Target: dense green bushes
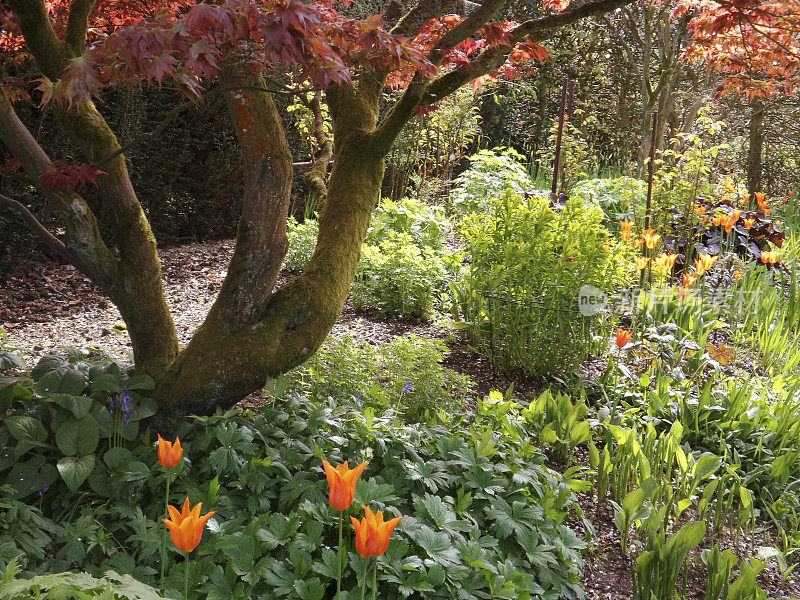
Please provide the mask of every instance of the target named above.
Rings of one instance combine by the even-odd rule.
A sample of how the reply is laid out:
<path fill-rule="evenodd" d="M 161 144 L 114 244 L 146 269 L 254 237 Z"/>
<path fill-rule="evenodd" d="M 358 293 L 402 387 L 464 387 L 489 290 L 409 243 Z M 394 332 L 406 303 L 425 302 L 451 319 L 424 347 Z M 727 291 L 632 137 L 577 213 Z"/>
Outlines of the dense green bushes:
<path fill-rule="evenodd" d="M 315 401 L 325 401 L 328 397 L 357 399 L 363 407 L 370 407 L 380 412 L 392 407 L 407 422 L 427 421 L 435 416 L 437 411 L 460 412 L 467 398 L 472 395 L 474 385 L 468 377 L 441 366 L 446 350 L 445 342 L 412 336 L 405 338 L 399 337 L 377 348 L 363 342 L 359 343 L 349 338 L 323 347 L 307 362 L 290 374 L 291 390 L 306 394 Z"/>
<path fill-rule="evenodd" d="M 460 229 L 467 243 L 467 271 L 461 283 L 453 286 L 458 310 L 479 351 L 489 356 L 497 367 L 504 370 L 522 369 L 536 375 L 560 372 L 575 365 L 586 355 L 591 323 L 579 311 L 579 292 L 584 285 L 591 285 L 601 291 L 610 290 L 619 278 L 619 270 L 609 244 L 610 235 L 601 224 L 603 216 L 600 210 L 572 199 L 561 212 L 555 213 L 544 199 L 524 199 L 508 191 L 502 198 L 489 198 L 487 212 L 466 215 Z"/>
<path fill-rule="evenodd" d="M 543 466 L 544 458 L 529 442 L 531 431 L 504 402 L 481 401 L 472 415 L 438 415 L 446 425 L 402 425 L 388 413 L 382 415 L 345 398 L 317 402 L 293 395 L 249 416 L 228 414 L 193 419 L 178 430 L 187 452 L 172 486 L 172 503 L 178 503 L 186 496 L 217 512 L 190 563 L 190 587 L 209 599 L 282 598 L 303 600 L 329 597 L 336 584 L 336 514 L 326 502 L 327 487 L 320 460 L 370 462 L 357 487 L 351 514 L 358 515 L 365 504 L 405 518 L 394 534 L 386 556 L 378 562 L 379 597 L 388 599 L 453 597 L 572 598 L 580 596 L 581 549 L 586 546 L 566 524 L 567 514 L 574 506 L 571 491 L 561 478 Z M 0 560 L 5 564 L 18 555 L 26 574 L 56 573 L 75 566 L 95 577 L 112 570 L 155 585 L 163 527 L 165 473 L 158 462 L 151 432 L 122 448 L 109 449 L 97 462 L 109 485 L 98 485 L 90 479 L 73 491 L 55 479 L 39 509 L 22 502 L 14 484 L 0 487 Z M 12 408 L 31 415 L 49 404 L 47 398 L 32 398 L 34 385 L 21 379 L 13 384 Z M 351 550 L 344 575 L 342 599 L 360 598 L 359 582 L 362 560 Z M 183 586 L 184 563 L 170 550 L 166 587 L 169 596 L 178 596 Z M 52 461 L 54 449 L 31 443 L 23 452 L 23 458 L 41 456 Z M 5 423 L 0 433 L 3 443 L 16 442 Z"/>
<path fill-rule="evenodd" d="M 452 226 L 441 210 L 416 200 L 404 199 L 397 202 L 384 198 L 375 211 L 365 242 L 352 290 L 351 302 L 357 309 L 374 311 L 383 316 L 425 320 L 430 317 L 438 298 L 446 293 L 448 283 L 454 276 L 457 267 L 452 253 L 443 243 Z M 319 223 L 314 219 L 308 219 L 302 223 L 291 220 L 289 224 L 289 249 L 284 265 L 287 270 L 300 271 L 306 265 L 314 250 Z"/>

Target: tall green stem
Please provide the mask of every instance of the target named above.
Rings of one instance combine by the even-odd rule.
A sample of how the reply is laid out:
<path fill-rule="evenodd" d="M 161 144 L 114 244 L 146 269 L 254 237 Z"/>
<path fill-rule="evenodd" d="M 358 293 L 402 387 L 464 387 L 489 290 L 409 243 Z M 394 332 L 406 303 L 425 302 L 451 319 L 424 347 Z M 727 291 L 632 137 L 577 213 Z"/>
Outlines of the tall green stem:
<path fill-rule="evenodd" d="M 364 600 L 365 596 L 366 587 L 367 583 L 366 584 L 367 568 L 367 562 L 368 560 L 365 556 L 364 563 L 364 567 L 362 591 L 362 595 L 361 600 Z"/>
<path fill-rule="evenodd" d="M 185 564 L 186 562 L 185 577 L 185 587 L 184 600 L 188 600 L 188 594 L 189 572 L 189 555 L 187 552 L 186 557 L 186 559 Z"/>
<path fill-rule="evenodd" d="M 376 596 L 376 592 L 377 586 L 376 587 L 377 566 L 378 556 L 376 556 L 375 559 L 373 574 L 373 591 L 372 600 L 375 600 Z"/>
<path fill-rule="evenodd" d="M 160 590 L 164 593 L 164 580 L 166 556 L 166 529 L 162 533 L 161 556 Z M 171 477 L 171 473 L 168 469 L 167 474 L 165 504 L 165 513 L 168 513 L 168 509 L 166 508 L 169 504 L 169 493 Z"/>
<path fill-rule="evenodd" d="M 336 599 L 339 600 L 340 596 L 341 582 L 343 566 L 342 567 L 343 544 L 343 515 L 344 511 L 339 511 L 340 514 L 339 519 L 339 537 L 338 558 L 337 591 L 336 595 Z"/>

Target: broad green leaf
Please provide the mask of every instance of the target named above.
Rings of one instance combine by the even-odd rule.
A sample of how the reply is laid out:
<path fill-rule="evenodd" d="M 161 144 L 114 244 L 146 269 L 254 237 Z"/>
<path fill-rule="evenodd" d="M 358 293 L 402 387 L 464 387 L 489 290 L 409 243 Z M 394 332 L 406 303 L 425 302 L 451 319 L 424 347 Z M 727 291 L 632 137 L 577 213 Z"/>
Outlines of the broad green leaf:
<path fill-rule="evenodd" d="M 8 428 L 11 435 L 21 442 L 33 444 L 44 442 L 47 438 L 47 431 L 41 422 L 31 417 L 23 415 L 13 415 L 5 418 L 5 424 Z"/>
<path fill-rule="evenodd" d="M 65 457 L 58 461 L 57 468 L 62 478 L 72 491 L 76 491 L 93 470 L 95 463 L 95 458 L 93 454 L 79 457 L 71 456 Z"/>
<path fill-rule="evenodd" d="M 94 418 L 90 415 L 87 415 L 81 419 L 70 418 L 63 422 L 56 432 L 56 443 L 60 451 L 67 456 L 85 455 L 93 453 L 97 446 L 99 441 L 99 432 L 97 424 Z"/>

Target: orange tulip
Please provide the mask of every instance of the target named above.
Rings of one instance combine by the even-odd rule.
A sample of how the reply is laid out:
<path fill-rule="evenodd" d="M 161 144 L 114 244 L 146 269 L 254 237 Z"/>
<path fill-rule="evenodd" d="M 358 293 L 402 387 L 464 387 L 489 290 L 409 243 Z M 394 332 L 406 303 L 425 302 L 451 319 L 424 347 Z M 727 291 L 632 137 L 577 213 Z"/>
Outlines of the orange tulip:
<path fill-rule="evenodd" d="M 689 273 L 685 273 L 682 278 L 682 287 L 689 288 L 693 286 L 696 281 L 697 277 L 696 275 Z"/>
<path fill-rule="evenodd" d="M 664 267 L 668 270 L 672 270 L 676 261 L 679 256 L 678 254 L 665 254 Z"/>
<path fill-rule="evenodd" d="M 392 532 L 403 517 L 396 517 L 384 523 L 382 511 L 373 514 L 369 507 L 364 506 L 365 517 L 360 521 L 351 516 L 351 520 L 355 528 L 356 534 L 356 548 L 359 554 L 365 558 L 381 556 L 386 552 Z"/>
<path fill-rule="evenodd" d="M 782 221 L 780 220 L 776 220 L 774 224 L 775 224 L 776 227 L 780 227 L 782 225 Z"/>
<path fill-rule="evenodd" d="M 743 276 L 743 272 L 740 270 L 734 270 L 732 274 L 732 276 L 734 280 L 738 280 Z"/>
<path fill-rule="evenodd" d="M 788 197 L 792 197 L 794 192 L 792 191 L 794 190 L 789 190 L 788 193 Z"/>
<path fill-rule="evenodd" d="M 734 192 L 735 191 L 735 187 L 734 183 L 730 180 L 726 180 L 725 185 L 725 189 L 730 192 Z"/>
<path fill-rule="evenodd" d="M 717 227 L 722 225 L 726 218 L 724 214 L 720 213 L 716 214 L 712 222 L 714 226 L 718 226 Z"/>
<path fill-rule="evenodd" d="M 625 330 L 621 328 L 617 328 L 616 333 L 616 343 L 617 347 L 621 349 L 625 347 L 629 343 L 632 338 L 632 332 Z"/>
<path fill-rule="evenodd" d="M 777 264 L 779 257 L 777 251 L 762 251 L 761 256 L 761 261 L 766 264 Z"/>
<path fill-rule="evenodd" d="M 358 480 L 368 463 L 364 462 L 353 469 L 349 469 L 347 460 L 341 465 L 334 468 L 327 460 L 322 459 L 323 465 L 329 484 L 329 501 L 332 507 L 336 510 L 345 510 L 350 507 L 353 501 L 355 493 L 355 488 Z"/>
<path fill-rule="evenodd" d="M 634 224 L 634 221 L 620 221 L 622 229 L 621 230 L 620 235 L 623 241 L 628 241 L 632 236 L 632 228 Z"/>
<path fill-rule="evenodd" d="M 640 248 L 644 243 L 644 242 L 643 238 L 639 237 L 635 240 L 634 241 L 634 245 L 636 248 Z"/>
<path fill-rule="evenodd" d="M 158 455 L 160 463 L 166 468 L 174 468 L 180 463 L 184 452 L 178 437 L 177 436 L 174 443 L 165 440 L 158 434 Z"/>
<path fill-rule="evenodd" d="M 706 214 L 707 210 L 706 206 L 700 205 L 696 205 L 693 207 L 693 211 L 697 216 L 702 216 Z"/>
<path fill-rule="evenodd" d="M 654 249 L 658 243 L 662 235 L 656 234 L 654 230 L 649 229 L 642 232 L 642 238 L 647 249 Z"/>
<path fill-rule="evenodd" d="M 766 194 L 762 192 L 757 192 L 755 193 L 756 201 L 760 204 L 765 203 L 765 200 Z"/>
<path fill-rule="evenodd" d="M 767 209 L 763 209 L 765 216 L 769 216 L 772 214 L 773 210 L 774 209 L 768 208 Z"/>
<path fill-rule="evenodd" d="M 699 260 L 696 259 L 694 262 L 697 272 L 697 276 L 701 276 L 711 268 L 716 261 L 718 257 L 707 254 L 701 253 L 699 256 Z"/>
<path fill-rule="evenodd" d="M 190 509 L 189 500 L 187 496 L 181 512 L 171 505 L 167 506 L 170 518 L 162 520 L 171 533 L 171 539 L 176 548 L 188 554 L 192 552 L 200 543 L 203 531 L 208 520 L 217 512 L 213 511 L 201 516 L 202 503 L 198 503 L 195 507 Z"/>
<path fill-rule="evenodd" d="M 755 221 L 755 218 L 747 218 L 743 220 L 744 227 L 749 230 L 753 225 Z"/>
<path fill-rule="evenodd" d="M 650 259 L 646 257 L 636 257 L 635 260 L 635 264 L 637 269 L 642 270 L 646 268 L 648 264 Z"/>

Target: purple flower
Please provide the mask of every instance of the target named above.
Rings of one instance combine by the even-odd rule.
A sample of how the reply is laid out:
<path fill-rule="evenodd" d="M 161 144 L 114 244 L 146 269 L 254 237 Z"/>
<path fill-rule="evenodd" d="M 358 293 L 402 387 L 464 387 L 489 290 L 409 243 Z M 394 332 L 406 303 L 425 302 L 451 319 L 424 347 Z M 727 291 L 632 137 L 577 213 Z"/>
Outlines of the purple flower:
<path fill-rule="evenodd" d="M 130 407 L 129 408 L 130 395 L 128 391 L 125 391 L 122 396 L 123 422 L 123 424 L 127 426 L 130 421 L 130 416 L 132 411 Z"/>
<path fill-rule="evenodd" d="M 356 402 L 360 404 L 362 400 L 362 392 L 359 391 L 355 399 Z"/>
<path fill-rule="evenodd" d="M 401 394 L 406 394 L 410 392 L 414 389 L 413 382 L 409 380 L 405 384 L 402 390 Z"/>
<path fill-rule="evenodd" d="M 37 492 L 37 495 L 41 497 L 48 489 L 49 491 L 49 486 L 46 486 L 41 489 L 41 490 Z"/>

